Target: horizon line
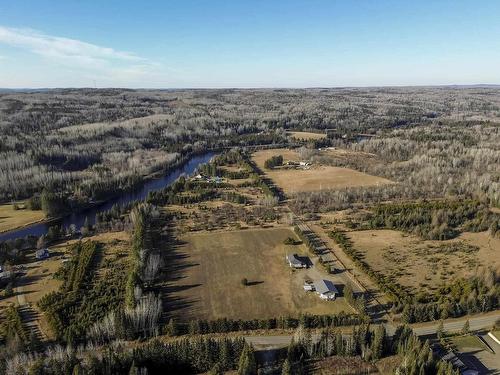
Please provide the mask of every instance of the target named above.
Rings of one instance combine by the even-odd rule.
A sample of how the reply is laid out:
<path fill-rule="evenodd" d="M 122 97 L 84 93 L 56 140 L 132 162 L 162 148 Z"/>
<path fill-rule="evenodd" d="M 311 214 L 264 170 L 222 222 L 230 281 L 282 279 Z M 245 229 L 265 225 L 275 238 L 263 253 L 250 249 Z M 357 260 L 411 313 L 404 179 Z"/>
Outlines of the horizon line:
<path fill-rule="evenodd" d="M 219 86 L 179 87 L 166 87 L 162 88 L 146 87 L 137 87 L 111 86 L 102 87 L 82 86 L 40 87 L 17 87 L 13 88 L 7 87 L 0 87 L 0 91 L 39 91 L 79 89 L 103 90 L 115 89 L 130 90 L 152 90 L 169 91 L 192 90 L 298 90 L 303 89 L 307 90 L 322 89 L 358 89 L 389 88 L 442 88 L 451 87 L 462 88 L 485 87 L 500 87 L 500 83 L 476 83 L 472 84 L 431 84 L 413 85 L 409 84 L 395 85 L 379 85 L 355 86 L 357 85 L 349 86 Z"/>

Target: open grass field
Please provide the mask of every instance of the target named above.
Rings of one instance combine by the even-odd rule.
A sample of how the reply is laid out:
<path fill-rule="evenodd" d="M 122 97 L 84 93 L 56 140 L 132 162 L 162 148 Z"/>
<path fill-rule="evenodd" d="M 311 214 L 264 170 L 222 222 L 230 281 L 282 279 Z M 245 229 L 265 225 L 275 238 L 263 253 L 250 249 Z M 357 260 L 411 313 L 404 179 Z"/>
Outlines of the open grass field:
<path fill-rule="evenodd" d="M 303 192 L 346 188 L 350 187 L 383 185 L 393 183 L 387 179 L 356 171 L 352 169 L 314 164 L 309 169 L 301 168 L 289 168 L 283 167 L 270 170 L 264 168 L 264 161 L 275 155 L 282 155 L 285 161 L 300 161 L 300 157 L 297 152 L 290 150 L 265 150 L 256 152 L 252 158 L 273 182 L 283 189 L 286 194 L 292 195 L 296 193 Z"/>
<path fill-rule="evenodd" d="M 455 239 L 444 241 L 424 241 L 418 237 L 393 230 L 368 230 L 366 231 L 356 231 L 348 233 L 349 237 L 353 242 L 354 248 L 364 255 L 364 259 L 374 270 L 394 277 L 402 285 L 407 287 L 416 292 L 420 289 L 435 289 L 444 283 L 460 277 L 472 276 L 478 267 L 500 267 L 500 259 L 497 254 L 500 247 L 500 239 L 491 237 L 488 232 L 472 233 L 464 233 Z"/>
<path fill-rule="evenodd" d="M 451 337 L 449 340 L 452 344 L 457 350 L 462 351 L 470 349 L 475 349 L 486 350 L 488 349 L 484 343 L 475 335 L 467 335 L 465 336 L 459 336 Z"/>
<path fill-rule="evenodd" d="M 326 134 L 324 133 L 303 132 L 298 131 L 296 132 L 292 132 L 286 133 L 292 138 L 294 138 L 300 140 L 314 140 L 326 138 Z"/>
<path fill-rule="evenodd" d="M 36 222 L 44 219 L 46 217 L 42 211 L 33 211 L 28 209 L 24 209 L 14 210 L 12 204 L 4 204 L 0 206 L 0 232 L 3 232 L 11 230 Z"/>
<path fill-rule="evenodd" d="M 287 227 L 266 229 L 253 229 L 213 233 L 207 232 L 186 235 L 182 237 L 183 244 L 178 247 L 172 257 L 173 280 L 166 290 L 169 310 L 182 319 L 195 318 L 213 319 L 222 317 L 247 319 L 276 317 L 286 315 L 297 315 L 301 313 L 322 314 L 335 313 L 341 311 L 352 311 L 342 298 L 330 302 L 322 301 L 317 295 L 303 291 L 303 275 L 301 270 L 293 272 L 285 261 L 286 252 L 307 253 L 304 245 L 291 246 L 282 244 L 287 237 L 295 237 L 293 231 Z M 240 281 L 246 277 L 251 285 L 244 287 Z"/>

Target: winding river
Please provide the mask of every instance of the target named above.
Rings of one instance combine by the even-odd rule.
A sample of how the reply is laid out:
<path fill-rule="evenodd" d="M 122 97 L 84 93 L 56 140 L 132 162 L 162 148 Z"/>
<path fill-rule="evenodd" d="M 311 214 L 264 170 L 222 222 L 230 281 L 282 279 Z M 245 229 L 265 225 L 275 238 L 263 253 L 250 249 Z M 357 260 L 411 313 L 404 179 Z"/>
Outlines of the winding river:
<path fill-rule="evenodd" d="M 194 156 L 182 165 L 170 171 L 161 178 L 147 180 L 140 189 L 133 191 L 123 193 L 101 204 L 96 205 L 82 211 L 65 216 L 59 220 L 48 223 L 38 223 L 0 234 L 0 242 L 13 239 L 25 237 L 29 235 L 40 236 L 47 233 L 50 226 L 59 225 L 66 228 L 73 224 L 79 229 L 83 226 L 85 219 L 88 218 L 89 223 L 93 224 L 97 213 L 109 210 L 114 204 L 124 205 L 134 201 L 144 200 L 150 191 L 159 190 L 169 185 L 182 175 L 192 175 L 196 170 L 199 165 L 206 163 L 216 154 L 213 152 L 208 152 L 204 154 Z"/>

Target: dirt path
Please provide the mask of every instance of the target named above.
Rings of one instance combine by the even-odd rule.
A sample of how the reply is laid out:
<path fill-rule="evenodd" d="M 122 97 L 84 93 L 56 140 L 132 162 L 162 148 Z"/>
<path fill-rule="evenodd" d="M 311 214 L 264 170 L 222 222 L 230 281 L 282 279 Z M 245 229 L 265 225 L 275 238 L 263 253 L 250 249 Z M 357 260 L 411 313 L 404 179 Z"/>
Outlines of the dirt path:
<path fill-rule="evenodd" d="M 357 269 L 355 265 L 336 243 L 333 239 L 330 238 L 323 228 L 316 224 L 312 223 L 308 223 L 309 227 L 331 252 L 336 259 L 336 264 L 340 265 L 341 275 L 344 275 L 344 280 L 350 285 L 355 285 L 359 288 L 353 288 L 354 293 L 359 290 L 364 291 L 367 298 L 367 307 L 370 315 L 374 321 L 391 321 L 385 305 L 389 302 L 383 293 L 379 289 L 377 285 L 364 273 Z"/>

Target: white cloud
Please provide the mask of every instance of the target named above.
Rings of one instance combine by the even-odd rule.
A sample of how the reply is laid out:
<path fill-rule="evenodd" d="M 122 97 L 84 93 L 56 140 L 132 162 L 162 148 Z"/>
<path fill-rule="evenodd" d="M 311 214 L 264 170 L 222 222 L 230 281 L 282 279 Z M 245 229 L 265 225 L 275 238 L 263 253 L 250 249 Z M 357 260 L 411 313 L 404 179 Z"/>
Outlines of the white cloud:
<path fill-rule="evenodd" d="M 61 66 L 71 71 L 78 71 L 81 77 L 85 77 L 86 81 L 95 79 L 107 85 L 133 85 L 146 86 L 151 84 L 150 80 L 166 83 L 172 79 L 171 75 L 177 72 L 163 65 L 129 52 L 121 51 L 112 48 L 97 45 L 74 39 L 49 35 L 30 29 L 13 28 L 0 26 L 0 43 L 25 50 L 40 56 L 49 63 L 51 67 Z M 58 77 L 52 77 L 55 81 Z"/>
<path fill-rule="evenodd" d="M 47 35 L 30 29 L 11 28 L 0 26 L 0 43 L 22 48 L 42 56 L 50 58 L 60 59 L 64 62 L 71 62 L 81 64 L 92 64 L 98 66 L 106 63 L 112 60 L 145 63 L 147 60 L 128 52 L 118 51 L 108 47 L 104 47 L 74 39 Z"/>

